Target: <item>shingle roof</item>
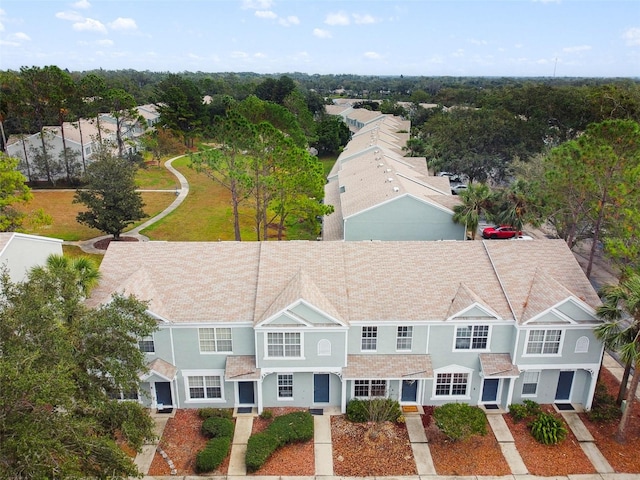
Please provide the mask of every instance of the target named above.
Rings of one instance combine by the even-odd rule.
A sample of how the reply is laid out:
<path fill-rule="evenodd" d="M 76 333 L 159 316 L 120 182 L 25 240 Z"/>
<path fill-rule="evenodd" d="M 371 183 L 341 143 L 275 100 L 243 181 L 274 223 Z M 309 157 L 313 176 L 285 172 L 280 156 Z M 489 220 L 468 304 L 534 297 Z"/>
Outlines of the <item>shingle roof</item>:
<path fill-rule="evenodd" d="M 433 378 L 433 370 L 430 355 L 403 355 L 399 354 L 385 355 L 378 354 L 374 355 L 348 355 L 347 366 L 342 369 L 344 379 L 396 379 L 409 380 L 429 378 Z"/>
<path fill-rule="evenodd" d="M 594 308 L 601 302 L 563 240 L 535 240 L 528 242 L 491 241 L 407 242 L 301 242 L 124 242 L 111 244 L 100 266 L 102 278 L 89 301 L 90 305 L 106 302 L 114 292 L 134 293 L 144 300 L 152 300 L 150 310 L 169 321 L 178 323 L 241 322 L 255 323 L 299 297 L 345 322 L 403 321 L 443 321 L 452 315 L 451 303 L 459 300 L 461 308 L 475 298 L 502 319 L 520 322 L 557 304 L 558 295 L 572 295 Z M 536 274 L 538 268 L 560 286 L 552 296 L 541 295 L 535 283 L 540 281 Z M 460 284 L 462 280 L 468 290 L 467 301 L 461 301 Z"/>
<path fill-rule="evenodd" d="M 506 353 L 495 353 L 493 354 L 480 354 L 479 356 L 481 367 L 481 371 L 485 377 L 492 377 L 496 378 L 501 377 L 518 377 L 520 374 L 520 370 L 513 363 L 510 354 Z"/>

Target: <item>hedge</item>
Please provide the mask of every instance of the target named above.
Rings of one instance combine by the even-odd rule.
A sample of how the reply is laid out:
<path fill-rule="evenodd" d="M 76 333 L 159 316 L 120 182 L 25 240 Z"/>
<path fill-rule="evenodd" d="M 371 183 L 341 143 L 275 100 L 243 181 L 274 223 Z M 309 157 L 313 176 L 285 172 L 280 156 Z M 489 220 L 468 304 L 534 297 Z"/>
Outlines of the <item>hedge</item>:
<path fill-rule="evenodd" d="M 209 438 L 226 437 L 232 438 L 233 436 L 235 424 L 232 420 L 225 418 L 213 416 L 205 419 L 201 427 L 201 431 L 203 435 Z"/>
<path fill-rule="evenodd" d="M 199 452 L 196 457 L 196 473 L 203 473 L 212 471 L 219 467 L 229 453 L 231 442 L 231 437 L 217 437 L 208 441 L 204 449 Z"/>

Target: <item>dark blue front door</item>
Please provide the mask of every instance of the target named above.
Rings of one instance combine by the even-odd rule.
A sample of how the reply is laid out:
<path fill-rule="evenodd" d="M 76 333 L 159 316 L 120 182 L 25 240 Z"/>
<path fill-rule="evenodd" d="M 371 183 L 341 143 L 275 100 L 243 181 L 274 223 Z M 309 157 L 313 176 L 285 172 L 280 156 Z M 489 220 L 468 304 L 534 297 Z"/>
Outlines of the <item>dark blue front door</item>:
<path fill-rule="evenodd" d="M 574 371 L 561 371 L 559 378 L 555 398 L 555 400 L 569 400 L 571 391 L 572 383 L 574 375 Z"/>
<path fill-rule="evenodd" d="M 483 386 L 482 398 L 482 402 L 496 402 L 499 383 L 499 379 L 485 379 Z"/>
<path fill-rule="evenodd" d="M 314 374 L 314 403 L 329 403 L 329 374 Z"/>
<path fill-rule="evenodd" d="M 401 401 L 404 402 L 416 402 L 417 396 L 417 388 L 418 382 L 415 380 L 404 380 L 402 384 Z"/>
<path fill-rule="evenodd" d="M 238 384 L 239 404 L 252 405 L 254 404 L 254 382 L 239 382 Z"/>
<path fill-rule="evenodd" d="M 165 407 L 169 407 L 173 405 L 172 399 L 170 383 L 168 382 L 155 382 L 156 396 L 156 400 L 158 405 L 162 405 Z"/>

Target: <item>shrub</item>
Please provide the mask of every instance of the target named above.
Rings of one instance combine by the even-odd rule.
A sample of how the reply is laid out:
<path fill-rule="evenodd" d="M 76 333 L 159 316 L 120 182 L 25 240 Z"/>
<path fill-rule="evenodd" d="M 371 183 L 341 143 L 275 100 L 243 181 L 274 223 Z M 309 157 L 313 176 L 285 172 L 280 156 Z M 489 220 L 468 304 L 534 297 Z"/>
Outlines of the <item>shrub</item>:
<path fill-rule="evenodd" d="M 202 408 L 198 410 L 198 414 L 201 419 L 206 419 L 212 417 L 217 417 L 230 419 L 233 417 L 233 413 L 231 409 L 209 408 Z"/>
<path fill-rule="evenodd" d="M 521 404 L 513 404 L 509 406 L 509 412 L 514 421 L 518 422 L 527 418 L 534 417 L 538 416 L 542 412 L 541 408 L 539 404 L 531 400 L 526 400 Z"/>
<path fill-rule="evenodd" d="M 487 421 L 486 416 L 480 408 L 471 406 L 465 403 L 451 403 L 435 408 L 433 416 L 436 424 L 443 433 L 453 440 L 463 440 L 477 434 L 484 435 L 487 433 Z"/>
<path fill-rule="evenodd" d="M 229 419 L 220 417 L 213 416 L 206 418 L 201 427 L 201 431 L 203 435 L 209 438 L 227 437 L 231 439 L 233 436 L 235 426 L 233 421 Z"/>
<path fill-rule="evenodd" d="M 257 471 L 273 453 L 278 447 L 278 439 L 271 435 L 267 430 L 250 436 L 247 443 L 247 448 L 245 456 L 245 462 L 248 474 Z"/>
<path fill-rule="evenodd" d="M 368 411 L 366 406 L 365 401 L 358 399 L 352 399 L 347 405 L 346 414 L 349 421 L 360 423 L 368 421 Z"/>
<path fill-rule="evenodd" d="M 196 469 L 197 473 L 203 473 L 212 471 L 219 467 L 229 453 L 231 443 L 231 439 L 228 437 L 218 437 L 208 441 L 204 449 L 199 452 L 196 457 Z"/>
<path fill-rule="evenodd" d="M 375 398 L 377 399 L 366 400 L 354 399 L 349 402 L 347 406 L 347 418 L 353 422 L 360 423 L 369 421 L 378 422 L 382 422 L 386 421 L 397 422 L 402 415 L 399 403 L 394 400 L 386 398 Z"/>
<path fill-rule="evenodd" d="M 615 398 L 607 392 L 606 386 L 600 383 L 597 383 L 592 408 L 586 415 L 589 420 L 597 422 L 607 422 L 619 419 L 622 413 L 620 408 L 617 404 Z"/>
<path fill-rule="evenodd" d="M 567 430 L 562 421 L 553 415 L 552 414 L 541 412 L 529 425 L 531 433 L 537 441 L 546 445 L 556 444 L 564 440 L 567 434 Z"/>
<path fill-rule="evenodd" d="M 313 438 L 313 418 L 309 412 L 301 411 L 280 416 L 275 418 L 265 431 L 251 436 L 248 440 L 245 461 L 248 472 L 256 472 L 273 453 L 278 448 L 287 444 L 298 442 L 304 442 Z"/>

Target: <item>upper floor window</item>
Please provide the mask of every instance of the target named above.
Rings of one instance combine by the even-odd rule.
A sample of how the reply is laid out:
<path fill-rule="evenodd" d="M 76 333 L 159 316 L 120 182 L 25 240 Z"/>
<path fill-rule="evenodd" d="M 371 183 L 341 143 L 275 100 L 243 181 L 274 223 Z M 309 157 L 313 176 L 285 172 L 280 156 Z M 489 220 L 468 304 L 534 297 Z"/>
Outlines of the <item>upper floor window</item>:
<path fill-rule="evenodd" d="M 154 340 L 152 336 L 147 336 L 138 341 L 139 348 L 141 352 L 148 353 L 155 353 L 155 351 Z"/>
<path fill-rule="evenodd" d="M 386 397 L 387 385 L 386 380 L 354 380 L 354 396 L 359 398 L 380 397 Z"/>
<path fill-rule="evenodd" d="M 200 352 L 232 352 L 232 337 L 231 328 L 199 328 L 199 338 Z"/>
<path fill-rule="evenodd" d="M 435 395 L 438 396 L 468 396 L 468 391 L 469 373 L 439 373 L 436 378 Z"/>
<path fill-rule="evenodd" d="M 397 326 L 397 331 L 396 350 L 412 350 L 412 326 Z"/>
<path fill-rule="evenodd" d="M 267 332 L 267 357 L 301 357 L 301 334 L 294 332 Z"/>
<path fill-rule="evenodd" d="M 377 348 L 377 327 L 373 326 L 363 326 L 362 329 L 361 346 L 361 350 L 375 351 Z"/>
<path fill-rule="evenodd" d="M 559 354 L 562 334 L 562 331 L 557 329 L 550 329 L 548 330 L 533 330 L 529 331 L 526 348 L 526 354 L 537 355 L 550 355 Z"/>
<path fill-rule="evenodd" d="M 470 350 L 482 350 L 488 348 L 489 326 L 485 325 L 477 325 L 473 326 L 458 326 L 456 329 L 455 350 Z"/>

